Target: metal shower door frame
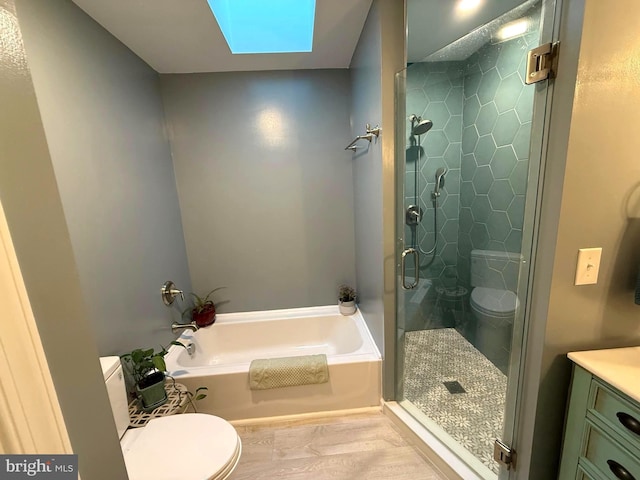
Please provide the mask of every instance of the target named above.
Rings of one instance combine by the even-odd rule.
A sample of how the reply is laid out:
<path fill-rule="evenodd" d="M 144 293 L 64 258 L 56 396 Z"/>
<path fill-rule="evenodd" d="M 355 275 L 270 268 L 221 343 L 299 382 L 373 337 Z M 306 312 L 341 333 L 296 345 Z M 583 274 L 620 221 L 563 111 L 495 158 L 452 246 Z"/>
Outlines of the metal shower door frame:
<path fill-rule="evenodd" d="M 525 203 L 525 211 L 523 227 L 522 251 L 529 252 L 525 268 L 521 268 L 518 280 L 518 288 L 519 298 L 523 307 L 517 321 L 521 321 L 521 328 L 515 329 L 512 341 L 511 363 L 517 366 L 517 375 L 508 379 L 503 436 L 502 440 L 517 451 L 522 441 L 520 437 L 523 415 L 523 396 L 525 388 L 525 358 L 528 349 L 534 348 L 531 335 L 534 329 L 531 317 L 531 307 L 535 273 L 536 259 L 538 255 L 537 241 L 541 230 L 541 210 L 545 172 L 548 160 L 547 156 L 549 129 L 554 89 L 553 74 L 550 79 L 529 85 L 525 88 L 535 88 L 529 154 L 529 169 Z M 554 44 L 559 41 L 562 8 L 565 0 L 542 0 L 542 21 L 539 44 L 549 43 Z M 515 469 L 501 469 L 499 480 L 524 480 L 528 478 L 528 472 L 520 472 L 516 465 Z"/>

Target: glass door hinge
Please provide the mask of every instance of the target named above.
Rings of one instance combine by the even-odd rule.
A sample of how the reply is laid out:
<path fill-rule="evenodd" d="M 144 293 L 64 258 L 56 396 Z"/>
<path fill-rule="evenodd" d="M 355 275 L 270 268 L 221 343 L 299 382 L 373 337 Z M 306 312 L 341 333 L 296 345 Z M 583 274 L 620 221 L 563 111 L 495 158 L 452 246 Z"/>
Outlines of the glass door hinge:
<path fill-rule="evenodd" d="M 496 439 L 494 445 L 494 460 L 500 464 L 506 466 L 507 470 L 511 469 L 515 469 L 516 459 L 516 453 L 511 447 L 504 443 L 500 439 Z"/>
<path fill-rule="evenodd" d="M 555 68 L 555 60 L 557 57 L 559 42 L 547 43 L 539 46 L 529 51 L 527 58 L 527 67 L 525 81 L 526 84 L 532 84 L 550 78 L 554 78 Z"/>

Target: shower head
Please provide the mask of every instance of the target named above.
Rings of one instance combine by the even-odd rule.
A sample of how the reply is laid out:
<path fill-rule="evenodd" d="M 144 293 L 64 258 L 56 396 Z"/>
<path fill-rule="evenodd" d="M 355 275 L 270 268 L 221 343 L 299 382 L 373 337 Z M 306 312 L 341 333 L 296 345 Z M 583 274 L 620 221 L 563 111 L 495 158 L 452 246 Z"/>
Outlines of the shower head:
<path fill-rule="evenodd" d="M 433 122 L 427 119 L 423 120 L 419 117 L 414 118 L 417 122 L 412 128 L 412 135 L 420 135 L 424 134 L 430 130 L 433 126 Z"/>

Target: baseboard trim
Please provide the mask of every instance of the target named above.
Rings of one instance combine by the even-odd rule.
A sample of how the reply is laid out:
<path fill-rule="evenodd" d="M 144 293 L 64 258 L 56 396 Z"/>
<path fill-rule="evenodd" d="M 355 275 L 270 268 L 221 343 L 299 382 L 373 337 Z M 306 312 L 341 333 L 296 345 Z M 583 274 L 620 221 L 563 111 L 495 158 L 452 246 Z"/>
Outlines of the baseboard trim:
<path fill-rule="evenodd" d="M 315 420 L 319 419 L 346 416 L 362 415 L 374 413 L 380 413 L 382 410 L 382 405 L 377 406 L 350 409 L 323 411 L 299 414 L 254 418 L 234 420 L 228 422 L 237 427 L 253 425 L 282 424 L 296 423 Z"/>

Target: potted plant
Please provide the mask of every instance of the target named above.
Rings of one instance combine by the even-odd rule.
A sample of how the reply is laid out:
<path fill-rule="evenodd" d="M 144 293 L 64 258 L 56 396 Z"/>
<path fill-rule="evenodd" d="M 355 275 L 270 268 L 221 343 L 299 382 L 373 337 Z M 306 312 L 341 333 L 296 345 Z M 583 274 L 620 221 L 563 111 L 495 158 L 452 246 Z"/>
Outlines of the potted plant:
<path fill-rule="evenodd" d="M 133 379 L 135 386 L 136 394 L 144 411 L 149 412 L 167 402 L 168 397 L 165 388 L 165 377 L 166 365 L 163 357 L 168 353 L 165 347 L 161 347 L 160 351 L 156 352 L 154 348 L 146 349 L 136 349 L 129 353 L 121 355 L 120 357 L 126 366 Z M 171 344 L 179 345 L 185 347 L 182 343 L 175 341 Z"/>
<path fill-rule="evenodd" d="M 193 300 L 193 306 L 188 307 L 183 313 L 183 315 L 191 311 L 191 318 L 199 328 L 214 324 L 216 317 L 215 303 L 211 299 L 212 294 L 225 287 L 218 287 L 209 292 L 206 296 L 199 296 L 195 293 L 191 293 Z"/>
<path fill-rule="evenodd" d="M 338 295 L 338 302 L 339 310 L 342 315 L 350 315 L 354 314 L 356 310 L 356 306 L 355 304 L 357 297 L 356 290 L 352 287 L 344 284 L 339 286 Z"/>

